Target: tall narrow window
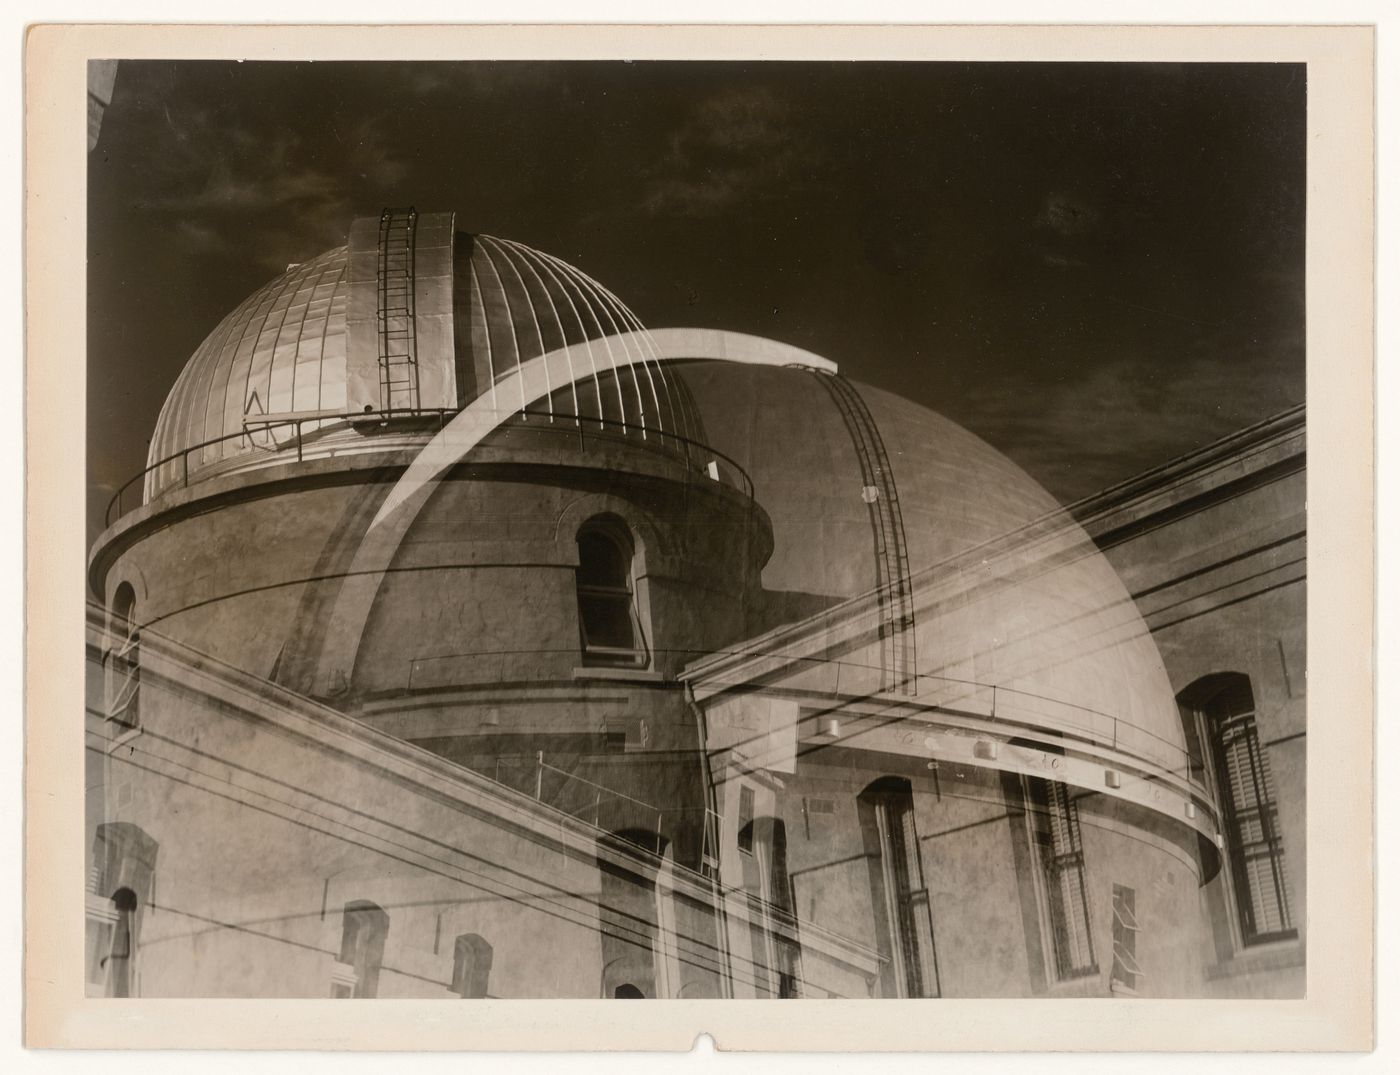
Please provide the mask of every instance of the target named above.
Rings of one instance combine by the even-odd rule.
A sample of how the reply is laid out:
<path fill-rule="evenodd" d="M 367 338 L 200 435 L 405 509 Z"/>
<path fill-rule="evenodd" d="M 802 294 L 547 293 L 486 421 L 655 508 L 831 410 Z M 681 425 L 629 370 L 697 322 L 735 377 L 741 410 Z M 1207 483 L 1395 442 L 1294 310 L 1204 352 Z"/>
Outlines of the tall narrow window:
<path fill-rule="evenodd" d="M 928 893 L 924 883 L 919 843 L 915 825 L 911 784 L 900 778 L 883 778 L 870 785 L 859 797 L 860 815 L 870 869 L 871 892 L 879 948 L 882 956 L 881 993 L 886 996 L 927 997 L 938 996 L 938 982 Z"/>
<path fill-rule="evenodd" d="M 1027 792 L 1032 808 L 1028 815 L 1039 858 L 1045 896 L 1045 911 L 1049 922 L 1057 976 L 1061 980 L 1097 974 L 1077 804 L 1071 800 L 1067 786 L 1058 782 L 1032 778 L 1027 780 Z"/>
<path fill-rule="evenodd" d="M 800 952 L 790 878 L 787 867 L 785 825 L 780 819 L 761 817 L 748 822 L 740 832 L 739 846 L 743 856 L 744 884 L 749 897 L 750 931 L 755 968 L 755 984 L 760 995 L 794 998 L 799 995 L 799 962 Z"/>
<path fill-rule="evenodd" d="M 113 644 L 108 653 L 108 717 L 122 729 L 133 729 L 139 726 L 140 654 L 139 645 L 139 633 L 135 620 L 135 593 L 130 583 L 123 582 L 116 590 L 112 608 L 112 626 Z"/>
<path fill-rule="evenodd" d="M 1113 905 L 1113 961 L 1110 978 L 1110 989 L 1115 992 L 1136 993 L 1142 972 L 1137 962 L 1137 935 L 1140 930 L 1136 915 L 1135 888 L 1114 884 L 1112 889 Z"/>
<path fill-rule="evenodd" d="M 1201 785 L 1206 785 L 1206 749 L 1202 739 L 1201 723 L 1196 712 L 1187 706 L 1179 705 L 1179 714 L 1186 751 L 1184 759 L 1186 770 L 1183 774 L 1192 782 Z"/>
<path fill-rule="evenodd" d="M 121 888 L 113 896 L 111 901 L 115 912 L 111 945 L 106 964 L 108 995 L 112 997 L 125 998 L 133 996 L 133 970 L 137 943 L 136 920 L 138 901 L 136 894 L 129 888 Z"/>
<path fill-rule="evenodd" d="M 487 994 L 487 989 L 493 958 L 493 947 L 476 933 L 457 936 L 454 946 L 454 964 L 451 988 L 454 993 L 465 999 L 484 998 Z"/>
<path fill-rule="evenodd" d="M 1252 689 L 1248 677 L 1234 672 L 1203 679 L 1183 694 L 1184 704 L 1195 710 L 1211 747 L 1230 877 L 1239 916 L 1241 939 L 1245 945 L 1295 938 L 1273 778 L 1267 749 L 1259 742 Z"/>
<path fill-rule="evenodd" d="M 645 662 L 633 592 L 633 547 L 625 528 L 618 519 L 600 518 L 588 521 L 577 536 L 579 562 L 576 577 L 581 642 L 585 661 L 591 664 L 636 666 Z"/>
<path fill-rule="evenodd" d="M 347 979 L 337 982 L 333 995 L 357 998 L 374 998 L 377 994 L 377 987 L 389 925 L 389 916 L 378 905 L 365 901 L 353 901 L 346 904 L 343 915 L 343 929 L 339 961 L 353 972 L 353 980 Z"/>
<path fill-rule="evenodd" d="M 88 981 L 91 994 L 127 998 L 138 994 L 138 964 L 142 918 L 153 903 L 158 843 L 138 827 L 124 821 L 98 825 L 95 834 L 87 900 L 87 925 Z"/>
<path fill-rule="evenodd" d="M 636 847 L 647 841 L 663 856 L 666 848 L 659 846 L 655 834 L 631 830 L 622 830 L 599 838 L 599 876 L 598 917 L 603 965 L 600 996 L 604 998 L 654 998 L 665 995 L 660 912 L 655 870 L 636 859 Z"/>

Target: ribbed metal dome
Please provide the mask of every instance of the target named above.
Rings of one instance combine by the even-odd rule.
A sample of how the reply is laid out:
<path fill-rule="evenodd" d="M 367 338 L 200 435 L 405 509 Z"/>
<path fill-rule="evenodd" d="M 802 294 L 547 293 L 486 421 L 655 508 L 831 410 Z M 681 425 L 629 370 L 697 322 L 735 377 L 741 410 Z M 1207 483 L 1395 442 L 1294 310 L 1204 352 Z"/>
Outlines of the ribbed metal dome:
<path fill-rule="evenodd" d="M 347 249 L 341 246 L 288 270 L 253 294 L 226 316 L 195 352 L 177 380 L 162 409 L 150 444 L 148 466 L 198 444 L 207 446 L 189 455 L 188 464 L 192 471 L 253 450 L 250 440 L 217 440 L 243 431 L 244 414 L 345 408 Z M 148 493 L 182 478 L 185 465 L 177 459 L 153 474 Z"/>
<path fill-rule="evenodd" d="M 352 224 L 349 243 L 294 266 L 250 296 L 219 323 L 192 356 L 166 400 L 151 440 L 146 498 L 198 476 L 278 458 L 295 437 L 326 437 L 363 412 L 452 412 L 489 393 L 500 408 L 542 409 L 554 416 L 574 416 L 692 436 L 699 426 L 683 385 L 659 365 L 642 323 L 611 291 L 556 257 L 506 239 L 456 232 L 451 214 L 405 214 L 399 248 L 388 246 L 389 210 L 380 218 L 363 218 Z M 495 398 L 501 380 L 524 363 L 567 346 L 578 349 L 572 380 L 538 400 Z M 396 357 L 402 374 L 387 372 Z M 289 415 L 303 420 L 296 426 L 286 424 Z"/>

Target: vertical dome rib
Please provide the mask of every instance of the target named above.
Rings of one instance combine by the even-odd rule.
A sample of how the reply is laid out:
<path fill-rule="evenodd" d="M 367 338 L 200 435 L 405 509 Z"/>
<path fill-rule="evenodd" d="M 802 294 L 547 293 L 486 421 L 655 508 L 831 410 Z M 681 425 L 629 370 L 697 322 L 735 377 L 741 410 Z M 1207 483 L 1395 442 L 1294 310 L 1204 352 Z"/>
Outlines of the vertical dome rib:
<path fill-rule="evenodd" d="M 481 243 L 476 243 L 473 252 L 473 261 L 480 254 L 485 260 L 496 286 L 496 291 L 505 307 L 506 316 L 505 320 L 510 333 L 509 338 L 514 361 L 508 365 L 504 365 L 493 373 L 493 380 L 500 377 L 505 370 L 518 367 L 523 364 L 512 304 L 499 271 L 494 260 Z M 485 322 L 488 336 L 492 335 L 492 327 L 497 319 L 487 316 Z M 522 412 L 527 405 L 522 383 L 520 387 L 520 408 Z"/>
<path fill-rule="evenodd" d="M 171 390 L 153 433 L 148 462 L 155 467 L 146 477 L 146 499 L 184 481 L 186 473 L 245 466 L 273 458 L 294 437 L 293 429 L 244 424 L 248 417 L 334 410 L 335 417 L 305 419 L 298 428 L 303 436 L 341 421 L 347 406 L 358 413 L 375 399 L 374 372 L 379 352 L 375 316 L 376 266 L 363 268 L 359 220 L 351 228 L 351 243 L 292 267 L 242 301 L 200 344 Z M 663 368 L 644 325 L 615 294 L 572 265 L 520 243 L 491 236 L 456 233 L 462 260 L 456 263 L 448 321 L 425 322 L 434 345 L 416 358 L 441 374 L 448 406 L 461 406 L 490 391 L 493 403 L 525 411 L 532 403 L 521 384 L 519 401 L 496 400 L 497 384 L 514 369 L 543 355 L 569 348 L 566 371 L 555 370 L 543 400 L 552 420 L 566 413 L 578 423 L 594 420 L 629 433 L 695 436 L 699 425 L 683 384 Z M 418 266 L 438 281 L 438 269 Z"/>
<path fill-rule="evenodd" d="M 559 259 L 546 254 L 545 256 L 578 282 L 579 292 L 591 309 L 601 308 L 611 326 L 606 334 L 623 336 L 621 346 L 625 352 L 630 352 L 632 344 L 623 334 L 629 331 L 625 320 L 620 326 L 598 284 L 581 271 Z M 612 345 L 605 336 L 614 377 L 617 384 L 623 431 L 627 428 L 626 405 L 623 399 L 622 375 L 612 351 Z M 639 383 L 636 378 L 635 367 L 630 368 L 634 392 L 637 398 L 639 411 L 644 410 Z"/>
<path fill-rule="evenodd" d="M 618 402 L 618 417 L 625 429 L 626 411 L 618 369 L 611 338 L 618 330 L 615 324 L 605 329 L 598 317 L 596 304 L 591 301 L 587 291 L 574 280 L 568 279 L 577 270 L 544 254 L 540 256 L 555 264 L 565 273 L 565 280 L 572 284 L 583 308 L 593 322 L 596 335 L 590 338 L 602 339 Z M 602 383 L 595 369 L 595 380 L 599 402 L 599 421 L 607 421 L 606 406 L 603 402 L 604 393 Z"/>
<path fill-rule="evenodd" d="M 536 304 L 531 297 L 527 286 L 517 267 L 502 245 L 491 236 L 483 235 L 479 237 L 483 243 L 489 243 L 500 252 L 505 263 L 513 275 L 523 295 L 521 306 L 528 311 L 531 325 L 534 330 L 539 346 L 539 354 L 545 354 L 553 349 L 545 338 L 538 315 Z M 549 383 L 549 376 L 547 366 L 545 370 L 546 384 L 546 398 L 548 402 L 550 421 L 554 418 L 552 407 L 553 388 Z M 522 413 L 524 409 L 524 403 L 522 398 Z M 517 352 L 519 360 L 519 349 L 517 344 Z"/>
<path fill-rule="evenodd" d="M 660 366 L 655 347 L 646 329 L 632 311 L 612 292 L 602 284 L 585 276 L 589 283 L 610 307 L 618 312 L 627 331 L 636 333 L 641 342 L 637 344 L 637 352 L 642 360 L 640 364 L 649 381 L 652 397 L 658 416 L 661 412 L 660 398 L 657 394 L 651 366 L 655 365 L 659 371 Z M 651 362 L 647 363 L 643 347 L 651 354 Z"/>
<path fill-rule="evenodd" d="M 608 311 L 617 331 L 622 332 L 623 348 L 630 356 L 635 355 L 641 362 L 633 361 L 629 356 L 628 369 L 638 407 L 638 422 L 643 428 L 643 436 L 646 436 L 646 418 L 644 398 L 637 370 L 639 364 L 644 365 L 644 355 L 631 334 L 633 327 L 629 319 L 629 313 L 622 304 L 613 302 L 608 292 L 596 281 L 576 269 L 569 268 L 593 289 L 597 298 L 601 299 L 604 309 Z M 616 313 L 621 322 L 612 318 L 612 313 Z"/>
<path fill-rule="evenodd" d="M 544 344 L 546 353 L 566 345 L 570 342 L 552 295 L 539 274 L 522 253 L 523 248 L 513 242 L 483 237 L 501 249 L 519 276 L 519 269 L 514 263 L 518 259 L 534 279 L 547 307 L 548 316 L 541 322 L 539 315 L 542 311 L 537 303 L 531 303 L 538 328 L 542 324 L 555 328 L 555 338 Z M 577 384 L 577 374 L 574 369 L 572 355 L 566 351 L 570 377 L 569 384 L 576 424 L 581 421 Z M 553 392 L 549 391 L 547 396 L 551 420 L 553 420 Z M 541 332 L 542 343 L 544 338 Z"/>
<path fill-rule="evenodd" d="M 255 412 L 290 411 L 304 400 L 308 408 L 318 408 L 330 389 L 344 381 L 344 303 L 345 248 L 336 248 L 311 261 L 293 267 L 240 303 L 202 343 L 174 386 L 158 420 L 149 453 L 150 465 L 202 444 L 188 459 L 192 470 L 254 451 L 254 440 L 264 449 L 272 444 L 269 436 L 241 437 L 244 416 L 256 391 Z M 147 497 L 183 480 L 184 464 L 176 459 L 152 472 L 147 479 Z"/>
<path fill-rule="evenodd" d="M 494 358 L 482 289 L 476 266 L 474 254 L 468 263 L 470 294 L 469 293 L 471 327 L 470 344 L 474 350 L 479 340 L 484 348 L 484 355 L 487 364 L 488 386 L 491 396 L 493 409 L 497 405 L 496 375 Z M 459 333 L 462 327 L 456 326 Z"/>
<path fill-rule="evenodd" d="M 596 416 L 601 426 L 602 422 L 602 401 L 598 370 L 593 348 L 593 338 L 585 327 L 578 307 L 569 293 L 564 281 L 546 259 L 536 251 L 511 242 L 511 246 L 517 248 L 523 258 L 535 260 L 541 270 L 548 274 L 570 309 L 585 347 L 598 411 Z M 577 389 L 578 379 L 574 380 L 574 402 L 581 422 L 584 416 L 580 406 Z M 555 303 L 556 314 L 559 307 Z"/>
<path fill-rule="evenodd" d="M 696 431 L 675 401 L 671 386 L 671 379 L 666 375 L 648 331 L 632 311 L 608 288 L 552 255 L 536 251 L 529 251 L 537 256 L 558 266 L 562 270 L 582 280 L 594 293 L 612 322 L 615 332 L 632 333 L 626 346 L 635 347 L 643 372 L 647 378 L 659 429 L 666 431 L 666 413 L 670 414 L 674 432 L 686 437 L 693 437 Z M 667 397 L 667 407 L 663 408 L 656 386 L 657 378 L 661 381 L 663 390 Z M 622 322 L 620 327 L 611 315 L 615 310 Z M 635 364 L 631 373 L 636 384 Z"/>

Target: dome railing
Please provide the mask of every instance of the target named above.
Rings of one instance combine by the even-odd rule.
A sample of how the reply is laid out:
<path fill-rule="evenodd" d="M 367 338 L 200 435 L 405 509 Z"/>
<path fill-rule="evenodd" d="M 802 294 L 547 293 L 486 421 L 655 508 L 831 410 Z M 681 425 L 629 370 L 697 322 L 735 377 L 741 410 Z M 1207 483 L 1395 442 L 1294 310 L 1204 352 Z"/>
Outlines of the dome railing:
<path fill-rule="evenodd" d="M 1207 789 L 1188 750 L 1181 745 L 1129 719 L 1090 706 L 1007 685 L 929 673 L 910 674 L 916 693 L 909 695 L 870 689 L 869 684 L 882 667 L 873 662 L 776 652 L 764 657 L 834 673 L 828 683 L 780 687 L 738 676 L 731 684 L 727 678 L 712 680 L 718 695 L 733 685 L 775 696 L 796 695 L 824 698 L 839 705 L 866 704 L 913 714 L 942 714 L 983 723 L 1003 730 L 1007 736 L 1050 733 L 1063 742 L 1111 750 L 1201 793 Z M 578 653 L 574 648 L 533 647 L 524 649 L 477 650 L 446 655 L 452 657 L 547 657 Z M 722 647 L 706 651 L 660 647 L 652 652 L 657 656 L 707 658 L 747 655 L 745 650 Z M 394 709 L 393 699 L 384 699 L 375 711 Z M 692 683 L 696 674 L 693 668 L 677 678 Z"/>
<path fill-rule="evenodd" d="M 176 468 L 176 480 L 163 483 L 144 498 L 143 503 L 152 501 L 169 488 L 186 488 L 192 484 L 190 456 L 233 441 L 245 441 L 252 450 L 260 449 L 272 455 L 295 449 L 297 462 L 304 459 L 305 428 L 308 423 L 316 423 L 316 431 L 323 431 L 326 425 L 345 427 L 360 423 L 383 422 L 404 417 L 404 411 L 378 412 L 317 412 L 280 418 L 262 417 L 242 430 L 193 444 L 149 464 L 120 486 L 109 502 L 104 523 L 109 526 L 128 511 L 140 505 L 125 506 L 126 496 L 133 487 L 166 468 Z M 415 415 L 435 418 L 440 429 L 446 418 L 458 412 L 454 409 L 416 410 Z M 271 446 L 258 444 L 255 438 L 260 435 L 271 437 L 276 430 L 294 429 L 292 437 L 280 443 L 274 439 Z M 223 469 L 210 466 L 202 469 L 224 473 Z M 194 483 L 203 479 L 195 476 Z"/>
<path fill-rule="evenodd" d="M 1190 754 L 1183 746 L 1132 720 L 1082 704 L 1010 686 L 929 673 L 910 674 L 914 694 L 893 694 L 870 688 L 868 683 L 883 667 L 875 663 L 778 652 L 763 656 L 797 665 L 834 670 L 834 681 L 824 687 L 800 687 L 788 692 L 828 697 L 842 704 L 865 702 L 896 708 L 954 714 L 1006 728 L 1009 736 L 1021 732 L 1049 732 L 1067 741 L 1075 741 L 1121 753 L 1200 792 L 1206 787 Z M 706 659 L 748 655 L 742 650 L 717 650 L 703 655 Z M 724 690 L 728 681 L 717 678 L 714 684 Z M 749 684 L 741 675 L 735 684 Z M 684 677 L 689 681 L 696 677 L 693 671 Z"/>
<path fill-rule="evenodd" d="M 182 488 L 250 465 L 236 456 L 212 464 L 191 466 L 191 456 L 230 442 L 244 441 L 251 455 L 259 451 L 291 461 L 293 451 L 297 462 L 323 454 L 314 447 L 326 435 L 352 429 L 365 433 L 375 427 L 400 431 L 415 420 L 429 430 L 441 431 L 459 409 L 425 409 L 352 412 L 309 412 L 298 415 L 260 417 L 240 431 L 193 444 L 149 464 L 118 488 L 107 505 L 103 524 L 108 526 L 141 504 L 126 504 L 132 490 L 165 471 L 174 471 L 169 481 L 154 481 L 140 503 L 150 503 L 171 488 Z M 601 434 L 625 434 L 631 447 L 684 461 L 687 476 L 703 474 L 711 481 L 734 489 L 751 499 L 754 491 L 751 477 L 735 459 L 700 441 L 639 422 L 525 409 L 511 413 L 526 420 L 522 426 L 508 426 L 503 422 L 498 430 L 527 428 L 533 432 L 578 438 L 581 448 Z M 292 430 L 286 438 L 278 442 L 275 432 Z M 255 438 L 266 436 L 272 444 L 260 444 Z"/>

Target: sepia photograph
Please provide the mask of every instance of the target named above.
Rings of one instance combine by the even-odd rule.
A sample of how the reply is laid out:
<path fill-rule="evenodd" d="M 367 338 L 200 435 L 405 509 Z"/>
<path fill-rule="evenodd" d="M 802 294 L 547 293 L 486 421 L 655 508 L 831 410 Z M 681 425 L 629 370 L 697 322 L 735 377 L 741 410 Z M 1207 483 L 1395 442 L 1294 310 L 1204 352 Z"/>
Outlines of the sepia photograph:
<path fill-rule="evenodd" d="M 81 860 L 84 999 L 1305 1001 L 1309 994 L 1309 787 L 1315 734 L 1340 718 L 1310 687 L 1309 269 L 1311 66 L 1299 61 L 663 58 L 239 59 L 127 53 L 86 58 L 84 482 L 84 693 Z"/>

